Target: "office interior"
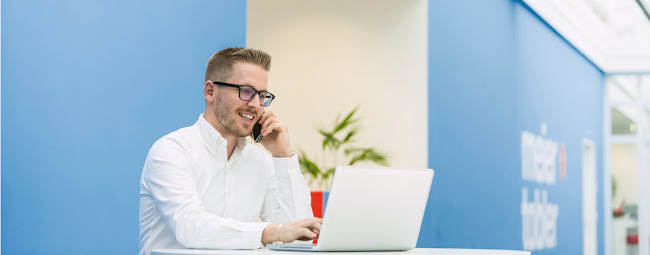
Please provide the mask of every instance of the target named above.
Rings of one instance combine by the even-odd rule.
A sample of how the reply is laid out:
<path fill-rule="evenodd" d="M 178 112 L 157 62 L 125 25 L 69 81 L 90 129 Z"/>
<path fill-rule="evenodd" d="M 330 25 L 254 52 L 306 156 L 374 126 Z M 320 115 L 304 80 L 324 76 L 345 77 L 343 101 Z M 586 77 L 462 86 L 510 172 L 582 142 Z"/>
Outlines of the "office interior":
<path fill-rule="evenodd" d="M 416 247 L 423 248 L 463 248 L 529 250 L 534 254 L 650 255 L 650 0 L 514 0 L 468 1 L 394 0 L 160 1 L 1 0 L 0 56 L 1 254 L 132 254 L 138 251 L 139 181 L 146 153 L 157 139 L 179 128 L 191 125 L 205 108 L 202 92 L 205 63 L 214 52 L 230 46 L 260 48 L 274 56 L 268 84 L 278 97 L 270 108 L 289 125 L 294 150 L 324 161 L 318 128 L 328 127 L 338 116 L 358 107 L 360 129 L 355 141 L 386 153 L 389 167 L 433 168 L 435 175 Z M 314 191 L 324 187 L 313 183 Z"/>

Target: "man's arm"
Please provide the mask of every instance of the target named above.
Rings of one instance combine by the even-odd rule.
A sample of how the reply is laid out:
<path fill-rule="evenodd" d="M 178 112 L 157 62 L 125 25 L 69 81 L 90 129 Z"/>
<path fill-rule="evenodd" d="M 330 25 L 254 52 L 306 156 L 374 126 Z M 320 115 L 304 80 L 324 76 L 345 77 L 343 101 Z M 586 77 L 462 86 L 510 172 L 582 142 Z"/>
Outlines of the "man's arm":
<path fill-rule="evenodd" d="M 264 137 L 260 142 L 273 156 L 272 163 L 274 173 L 269 180 L 265 202 L 260 216 L 264 221 L 271 222 L 289 222 L 304 219 L 309 223 L 297 223 L 304 221 L 292 222 L 288 227 L 298 226 L 303 227 L 295 230 L 294 235 L 301 234 L 301 238 L 297 237 L 292 240 L 283 240 L 281 241 L 308 240 L 316 238 L 320 230 L 321 219 L 313 218 L 313 212 L 311 206 L 311 196 L 309 188 L 300 170 L 299 163 L 296 155 L 291 151 L 287 124 L 279 120 L 273 112 L 269 111 L 262 114 L 258 122 L 262 125 L 261 132 Z M 276 229 L 277 224 L 270 224 L 264 231 L 264 236 Z"/>
<path fill-rule="evenodd" d="M 264 230 L 262 237 L 262 243 L 265 245 L 276 241 L 287 242 L 291 242 L 296 240 L 307 241 L 317 238 L 319 234 L 322 223 L 322 219 L 318 218 L 309 218 L 298 221 L 287 223 L 281 225 L 277 224 L 269 224 Z"/>
<path fill-rule="evenodd" d="M 242 222 L 227 218 L 223 218 L 206 211 L 196 189 L 189 156 L 179 143 L 169 138 L 163 138 L 152 147 L 146 160 L 143 172 L 143 184 L 153 199 L 164 220 L 180 244 L 187 248 L 230 249 L 257 249 L 262 244 L 267 244 L 278 240 L 278 224 Z M 280 231 L 280 240 L 285 242 L 314 239 L 320 230 L 320 219 L 313 218 L 283 225 Z"/>
<path fill-rule="evenodd" d="M 264 221 L 271 222 L 288 222 L 313 217 L 311 205 L 311 196 L 309 188 L 302 173 L 301 174 L 297 156 L 291 151 L 287 124 L 279 120 L 273 112 L 269 111 L 262 114 L 258 121 L 262 126 L 261 132 L 264 137 L 260 142 L 272 154 L 273 158 L 269 165 L 273 165 L 273 174 L 269 180 L 265 202 L 261 213 L 261 217 Z"/>
<path fill-rule="evenodd" d="M 169 138 L 164 138 L 154 144 L 146 160 L 143 172 L 143 184 L 149 192 L 162 216 L 179 243 L 187 248 L 234 249 L 255 249 L 260 247 L 262 235 L 262 231 L 267 227 L 268 223 L 256 223 L 240 222 L 232 219 L 220 217 L 206 211 L 204 205 L 197 192 L 193 175 L 190 157 L 179 142 Z"/>
<path fill-rule="evenodd" d="M 274 167 L 274 173 L 269 179 L 265 200 L 260 217 L 266 222 L 284 223 L 313 217 L 313 212 L 311 206 L 311 195 L 308 187 L 303 175 L 301 174 L 297 158 L 295 155 L 290 158 L 273 158 L 271 163 Z"/>

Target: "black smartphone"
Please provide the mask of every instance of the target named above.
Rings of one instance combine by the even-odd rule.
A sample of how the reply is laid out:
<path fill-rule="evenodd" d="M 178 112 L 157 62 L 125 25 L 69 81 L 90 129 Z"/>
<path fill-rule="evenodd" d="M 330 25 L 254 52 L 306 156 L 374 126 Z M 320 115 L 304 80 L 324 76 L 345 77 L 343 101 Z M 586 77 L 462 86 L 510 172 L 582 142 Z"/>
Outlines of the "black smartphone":
<path fill-rule="evenodd" d="M 252 133 L 252 137 L 255 142 L 255 143 L 259 143 L 259 142 L 263 137 L 261 133 L 261 128 L 262 128 L 261 124 L 257 123 L 256 123 L 253 128 Z"/>

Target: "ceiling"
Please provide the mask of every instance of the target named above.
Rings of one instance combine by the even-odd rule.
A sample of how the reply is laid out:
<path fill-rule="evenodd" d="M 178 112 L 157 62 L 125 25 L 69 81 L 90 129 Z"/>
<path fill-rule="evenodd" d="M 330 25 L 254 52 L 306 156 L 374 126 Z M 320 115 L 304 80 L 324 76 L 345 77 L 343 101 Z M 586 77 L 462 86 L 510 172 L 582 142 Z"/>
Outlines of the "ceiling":
<path fill-rule="evenodd" d="M 650 11 L 650 0 L 574 0 L 570 1 L 562 0 L 523 0 L 533 10 L 604 72 L 609 73 L 650 73 L 650 20 L 642 7 Z"/>

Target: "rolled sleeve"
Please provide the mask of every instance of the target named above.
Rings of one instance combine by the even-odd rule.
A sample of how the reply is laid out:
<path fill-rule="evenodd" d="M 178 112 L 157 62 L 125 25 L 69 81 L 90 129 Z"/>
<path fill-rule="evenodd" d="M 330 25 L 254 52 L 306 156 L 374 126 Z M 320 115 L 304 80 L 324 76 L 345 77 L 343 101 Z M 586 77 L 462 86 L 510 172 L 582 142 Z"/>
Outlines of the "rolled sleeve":
<path fill-rule="evenodd" d="M 302 178 L 302 176 L 297 155 L 295 154 L 291 157 L 285 158 L 281 158 L 273 157 L 273 161 L 274 169 L 278 179 L 289 179 L 293 175 L 300 174 Z"/>
<path fill-rule="evenodd" d="M 249 247 L 253 247 L 258 246 L 256 247 L 261 248 L 264 246 L 261 241 L 262 240 L 262 236 L 264 229 L 271 223 L 250 223 L 245 227 L 244 234 L 245 236 L 248 241 Z"/>
<path fill-rule="evenodd" d="M 263 212 L 267 219 L 277 220 L 279 222 L 289 222 L 307 218 L 313 217 L 313 212 L 311 206 L 311 196 L 309 188 L 305 179 L 301 172 L 297 155 L 294 153 L 293 157 L 285 158 L 272 158 L 275 174 L 269 186 L 267 196 L 272 197 L 276 197 L 275 199 L 267 200 L 269 206 L 265 206 L 265 212 Z"/>

